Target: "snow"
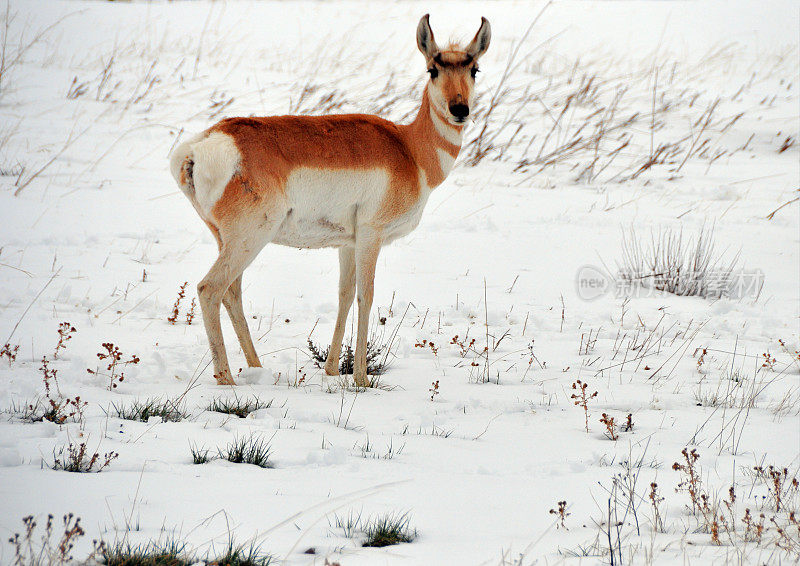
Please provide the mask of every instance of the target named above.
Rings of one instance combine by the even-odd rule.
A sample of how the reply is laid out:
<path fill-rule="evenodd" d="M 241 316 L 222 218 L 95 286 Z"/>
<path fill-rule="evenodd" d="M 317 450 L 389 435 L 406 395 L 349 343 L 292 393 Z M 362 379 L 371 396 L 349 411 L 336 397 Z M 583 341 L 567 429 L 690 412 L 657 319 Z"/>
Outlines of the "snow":
<path fill-rule="evenodd" d="M 627 563 L 700 564 L 791 562 L 772 542 L 714 545 L 687 510 L 688 495 L 675 492 L 683 447 L 697 448 L 705 490 L 721 498 L 736 484 L 738 530 L 746 507 L 760 509 L 766 490 L 746 473 L 755 465 L 800 468 L 800 374 L 798 360 L 798 203 L 766 216 L 798 194 L 798 10 L 794 2 L 559 2 L 547 7 L 526 39 L 490 126 L 513 120 L 494 142 L 495 150 L 473 167 L 466 152 L 431 198 L 417 230 L 383 250 L 378 262 L 373 327 L 384 341 L 396 334 L 382 388 L 356 391 L 322 375 L 305 349 L 308 336 L 325 348 L 336 317 L 337 254 L 268 246 L 244 275 L 245 310 L 264 369 L 243 369 L 234 390 L 214 384 L 199 308 L 191 326 L 183 318 L 199 282 L 215 257 L 217 245 L 169 176 L 169 149 L 224 116 L 327 110 L 320 99 L 332 93 L 333 112 L 377 111 L 387 102 L 386 83 L 401 97 L 385 113 L 398 121 L 414 112 L 425 70 L 413 38 L 418 18 L 428 11 L 439 43 L 451 34 L 470 39 L 484 15 L 492 22 L 493 39 L 477 82 L 484 108 L 494 93 L 510 55 L 544 3 L 398 2 L 379 6 L 364 2 L 106 2 L 33 0 L 10 4 L 12 49 L 49 28 L 0 81 L 0 344 L 20 345 L 15 362 L 0 358 L 0 410 L 43 396 L 41 357 L 48 356 L 63 396 L 86 400 L 85 423 L 24 422 L 11 411 L 0 414 L 0 535 L 22 532 L 22 516 L 75 513 L 88 532 L 73 554 L 85 557 L 93 539 L 147 541 L 167 528 L 198 548 L 253 539 L 288 564 L 507 564 L 608 563 L 609 555 L 575 556 L 603 535 L 610 478 L 640 459 L 638 536 L 628 515 L 622 554 Z M 646 238 L 661 225 L 692 235 L 713 224 L 717 248 L 764 272 L 761 294 L 714 300 L 655 292 L 627 298 L 610 291 L 590 301 L 582 299 L 575 277 L 582 265 L 614 271 L 621 258 L 624 229 Z M 593 74 L 599 92 L 568 112 L 543 152 L 569 140 L 584 119 L 627 86 L 616 120 L 637 112 L 646 117 L 625 128 L 631 144 L 600 173 L 619 138 L 604 139 L 597 169 L 579 179 L 592 150 L 545 167 L 520 164 L 531 135 L 534 158 L 569 92 Z M 367 514 L 409 512 L 420 537 L 412 543 L 382 549 L 362 548 L 333 525 L 351 511 Z M 190 444 L 213 450 L 252 432 L 271 440 L 274 469 L 218 461 L 193 466 Z M 47 469 L 54 449 L 72 442 L 120 455 L 100 474 L 79 474 Z M 183 395 L 190 418 L 177 422 L 121 420 L 111 406 Z M 104 341 L 142 359 L 111 392 L 108 377 L 93 375 Z M 688 136 L 674 159 L 628 179 L 649 153 L 653 82 L 659 95 L 655 147 Z M 204 410 L 213 398 L 235 396 L 274 402 L 242 419 Z M 666 533 L 655 532 L 646 491 L 653 480 L 661 490 Z M 589 434 L 571 397 L 575 379 L 590 383 Z M 606 411 L 620 423 L 631 412 L 636 428 L 609 441 L 598 418 Z M 736 400 L 758 391 L 752 408 L 707 406 L 709 398 L 731 392 Z M 453 336 L 474 338 L 478 353 L 488 344 L 490 383 L 482 383 L 486 360 L 473 350 L 462 356 Z M 234 373 L 245 362 L 225 314 L 223 328 Z M 56 360 L 52 355 L 63 320 L 78 329 Z M 708 154 L 691 158 L 676 172 L 692 141 L 710 138 Z M 189 282 L 177 325 L 166 322 L 181 284 Z M 564 499 L 568 504 L 567 531 L 548 512 Z M 703 135 L 699 119 L 719 96 L 714 123 Z M 2 544 L 0 563 L 13 561 L 12 547 Z M 777 359 L 772 369 L 762 367 L 764 352 Z M 482 125 L 479 119 L 465 137 L 473 140 Z M 74 80 L 86 93 L 69 97 Z M 779 153 L 787 136 L 796 142 Z"/>

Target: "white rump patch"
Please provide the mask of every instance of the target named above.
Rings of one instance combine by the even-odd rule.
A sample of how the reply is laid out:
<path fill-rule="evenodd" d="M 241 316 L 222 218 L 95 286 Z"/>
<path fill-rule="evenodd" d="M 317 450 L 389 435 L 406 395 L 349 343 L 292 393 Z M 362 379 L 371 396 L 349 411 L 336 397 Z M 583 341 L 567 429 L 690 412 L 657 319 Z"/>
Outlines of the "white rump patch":
<path fill-rule="evenodd" d="M 191 145 L 192 158 L 194 162 L 193 175 L 196 201 L 201 209 L 208 214 L 222 195 L 226 186 L 239 167 L 241 156 L 232 137 L 220 132 L 213 132 L 203 139 Z"/>
<path fill-rule="evenodd" d="M 173 151 L 170 157 L 170 170 L 175 180 L 183 191 L 187 191 L 188 185 L 181 184 L 181 174 L 185 160 L 192 157 L 192 146 L 196 143 L 204 138 L 205 133 L 201 133 L 195 135 L 178 145 Z"/>

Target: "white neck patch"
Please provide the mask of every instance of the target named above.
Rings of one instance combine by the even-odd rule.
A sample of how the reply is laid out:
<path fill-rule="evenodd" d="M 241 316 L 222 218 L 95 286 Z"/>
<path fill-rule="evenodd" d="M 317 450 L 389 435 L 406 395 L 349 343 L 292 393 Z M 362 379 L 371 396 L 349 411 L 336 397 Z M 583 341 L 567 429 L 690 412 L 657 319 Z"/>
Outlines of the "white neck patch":
<path fill-rule="evenodd" d="M 462 137 L 463 128 L 459 131 L 444 123 L 431 106 L 430 109 L 430 116 L 436 130 L 439 135 L 448 142 L 459 147 L 462 145 Z"/>
<path fill-rule="evenodd" d="M 439 148 L 436 148 L 436 152 L 438 157 L 440 166 L 443 176 L 447 176 L 452 169 L 455 162 L 455 158 L 454 158 L 447 152 Z"/>

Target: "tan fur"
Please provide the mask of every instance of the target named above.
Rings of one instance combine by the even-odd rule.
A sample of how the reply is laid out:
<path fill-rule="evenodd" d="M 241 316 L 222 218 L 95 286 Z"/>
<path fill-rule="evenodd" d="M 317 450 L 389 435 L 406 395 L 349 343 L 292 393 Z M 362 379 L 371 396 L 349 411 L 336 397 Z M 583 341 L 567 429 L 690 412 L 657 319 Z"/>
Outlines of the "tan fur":
<path fill-rule="evenodd" d="M 441 184 L 444 179 L 436 152 L 436 148 L 443 149 L 453 157 L 457 157 L 461 148 L 447 141 L 436 130 L 430 118 L 430 102 L 428 92 L 426 88 L 420 110 L 414 122 L 406 126 L 399 126 L 406 144 L 414 155 L 417 165 L 423 170 L 429 187 L 434 188 Z M 386 202 L 382 211 L 382 218 L 390 219 L 403 212 L 403 208 L 394 206 L 394 202 Z M 461 127 L 450 125 L 442 118 L 443 122 L 449 127 L 456 129 L 460 132 Z M 438 116 L 438 111 L 434 109 Z"/>
<path fill-rule="evenodd" d="M 418 44 L 429 64 L 436 67 L 439 75 L 426 86 L 418 114 L 412 123 L 402 126 L 369 114 L 227 118 L 178 146 L 171 159 L 172 175 L 212 232 L 219 247 L 219 257 L 197 289 L 215 369 L 215 377 L 220 384 L 233 384 L 219 321 L 220 304 L 226 305 L 249 366 L 260 366 L 242 308 L 241 274 L 268 241 L 301 247 L 339 246 L 340 272 L 339 310 L 325 371 L 336 375 L 347 315 L 355 295 L 359 306 L 354 378 L 358 386 L 366 386 L 366 335 L 373 296 L 375 267 L 381 246 L 415 228 L 430 191 L 442 183 L 460 150 L 463 116 L 454 116 L 453 104 L 471 105 L 474 95 L 474 82 L 470 74 L 476 60 L 487 48 L 490 35 L 485 18 L 476 37 L 465 50 L 453 45 L 439 52 L 425 15 L 418 28 Z"/>
<path fill-rule="evenodd" d="M 227 185 L 222 196 L 213 207 L 209 221 L 215 224 L 235 221 L 242 209 L 268 208 L 271 202 L 283 195 L 286 181 L 293 169 L 303 167 L 352 170 L 382 168 L 389 172 L 391 180 L 390 189 L 374 223 L 377 227 L 407 212 L 420 197 L 418 170 L 423 170 L 429 188 L 436 188 L 444 179 L 435 148 L 442 149 L 456 159 L 461 148 L 444 139 L 436 130 L 429 116 L 430 104 L 426 88 L 419 113 L 411 124 L 401 126 L 371 115 L 291 116 L 255 118 L 228 118 L 211 127 L 208 132 L 221 132 L 232 137 L 241 154 L 240 170 Z M 438 110 L 434 110 L 446 126 L 460 132 L 462 127 L 448 123 Z M 358 145 L 348 142 L 358 138 Z M 289 145 L 281 140 L 294 140 Z"/>

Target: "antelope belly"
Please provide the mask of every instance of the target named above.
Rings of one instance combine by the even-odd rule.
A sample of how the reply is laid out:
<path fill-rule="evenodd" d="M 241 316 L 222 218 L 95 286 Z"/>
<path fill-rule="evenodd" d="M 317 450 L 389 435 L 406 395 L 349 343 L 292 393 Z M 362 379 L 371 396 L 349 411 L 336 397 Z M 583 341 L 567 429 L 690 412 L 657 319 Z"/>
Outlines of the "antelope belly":
<path fill-rule="evenodd" d="M 293 170 L 287 179 L 286 188 L 289 210 L 273 241 L 278 244 L 301 248 L 337 247 L 354 244 L 356 227 L 359 218 L 369 218 L 379 206 L 388 186 L 388 173 L 382 169 L 352 170 L 327 170 L 302 167 Z"/>

